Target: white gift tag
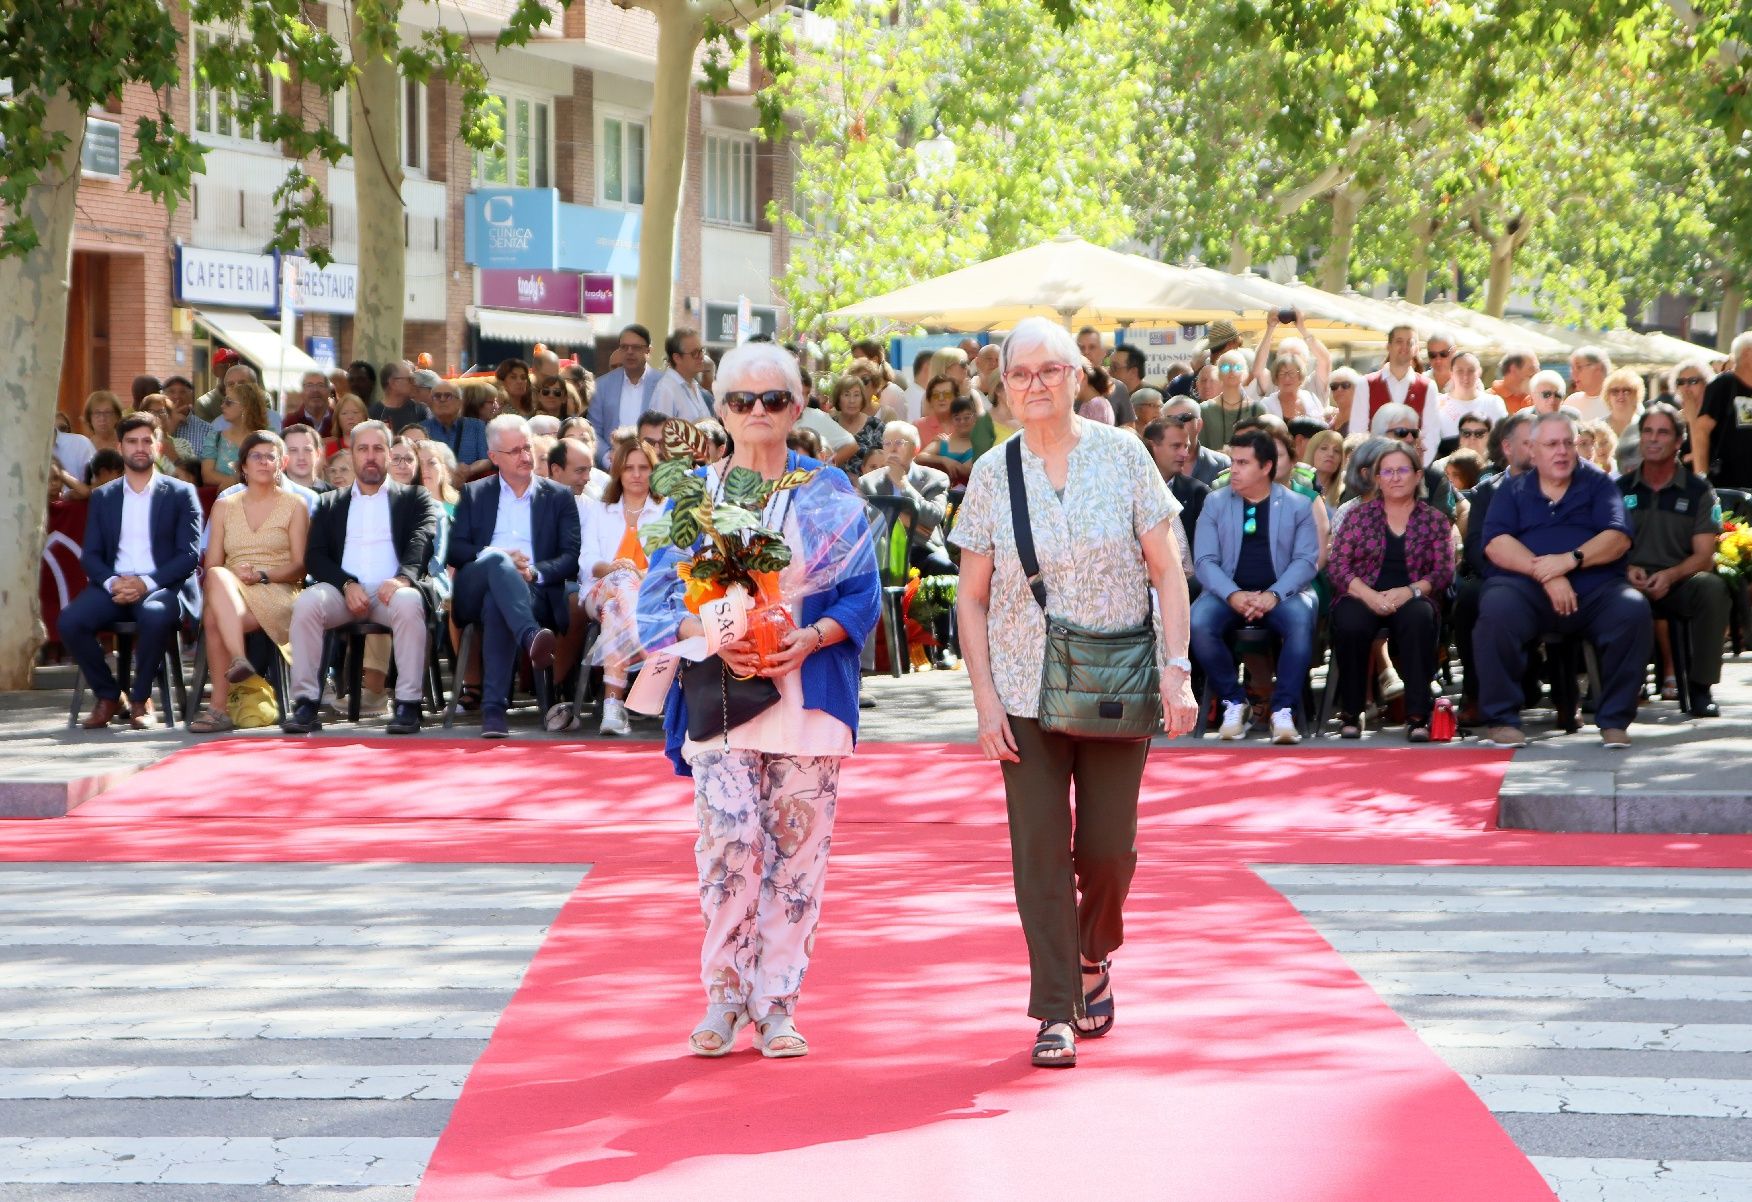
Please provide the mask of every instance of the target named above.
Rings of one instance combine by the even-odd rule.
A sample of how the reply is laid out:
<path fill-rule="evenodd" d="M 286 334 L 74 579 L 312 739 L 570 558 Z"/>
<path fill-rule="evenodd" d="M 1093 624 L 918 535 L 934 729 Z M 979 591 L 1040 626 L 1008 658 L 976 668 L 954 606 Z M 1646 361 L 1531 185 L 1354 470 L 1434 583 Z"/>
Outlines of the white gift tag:
<path fill-rule="evenodd" d="M 639 671 L 625 701 L 627 708 L 640 714 L 657 715 L 664 711 L 667 696 L 681 659 L 698 662 L 716 653 L 723 644 L 740 640 L 747 631 L 747 617 L 751 601 L 745 589 L 738 585 L 731 587 L 723 597 L 704 604 L 699 614 L 704 630 L 703 635 L 683 640 L 649 657 Z"/>

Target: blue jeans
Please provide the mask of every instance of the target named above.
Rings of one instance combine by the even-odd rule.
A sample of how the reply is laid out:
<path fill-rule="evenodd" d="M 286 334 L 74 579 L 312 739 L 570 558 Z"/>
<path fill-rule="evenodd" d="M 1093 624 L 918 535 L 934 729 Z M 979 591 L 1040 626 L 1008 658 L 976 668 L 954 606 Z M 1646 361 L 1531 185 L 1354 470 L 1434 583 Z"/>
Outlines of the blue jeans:
<path fill-rule="evenodd" d="M 1282 599 L 1258 624 L 1274 633 L 1281 642 L 1271 703 L 1271 710 L 1298 710 L 1311 662 L 1317 615 L 1315 595 L 1309 589 Z M 1234 657 L 1225 640 L 1230 631 L 1244 624 L 1243 618 L 1223 599 L 1206 592 L 1192 604 L 1190 651 L 1208 677 L 1213 691 L 1225 702 L 1246 701 Z"/>

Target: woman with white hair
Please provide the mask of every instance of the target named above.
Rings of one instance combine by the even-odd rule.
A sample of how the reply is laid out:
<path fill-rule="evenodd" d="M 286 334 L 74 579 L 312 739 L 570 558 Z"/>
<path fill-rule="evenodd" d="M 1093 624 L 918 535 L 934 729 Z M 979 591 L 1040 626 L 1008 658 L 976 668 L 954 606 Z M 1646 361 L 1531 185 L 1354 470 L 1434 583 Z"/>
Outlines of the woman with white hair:
<path fill-rule="evenodd" d="M 1149 738 L 1128 724 L 1126 737 L 1095 737 L 1043 710 L 1043 681 L 1049 637 L 1062 642 L 1065 632 L 1154 642 L 1164 726 L 1170 736 L 1189 732 L 1197 715 L 1189 684 L 1189 601 L 1174 529 L 1179 507 L 1141 439 L 1125 429 L 1101 425 L 1074 414 L 1084 359 L 1067 330 L 1041 318 L 1024 319 L 1002 344 L 1002 383 L 1022 426 L 1021 434 L 976 462 L 951 538 L 962 550 L 957 609 L 963 657 L 972 685 L 983 755 L 1001 762 L 1005 783 L 1016 897 L 1031 962 L 1030 1015 L 1039 1021 L 1031 1061 L 1042 1068 L 1075 1065 L 1077 1036 L 1101 1037 L 1113 1027 L 1115 1010 L 1108 958 L 1123 940 L 1122 911 L 1136 863 L 1137 801 Z M 1112 720 L 1153 715 L 1155 697 L 1102 704 Z M 1160 623 L 1151 639 L 1151 586 L 1160 604 Z"/>
<path fill-rule="evenodd" d="M 1565 383 L 1560 373 L 1551 369 L 1541 369 L 1530 378 L 1528 386 L 1531 407 L 1536 414 L 1556 413 L 1563 404 L 1566 394 Z"/>
<path fill-rule="evenodd" d="M 700 834 L 694 850 L 706 929 L 700 966 L 709 1007 L 688 1041 L 694 1055 L 717 1058 L 731 1052 L 739 1029 L 753 1022 L 758 1049 L 768 1059 L 803 1056 L 809 1047 L 793 1021 L 821 910 L 841 761 L 853 751 L 858 723 L 860 649 L 878 617 L 880 584 L 862 504 L 843 473 L 787 450 L 786 441 L 806 400 L 797 361 L 780 346 L 749 342 L 725 354 L 715 383 L 716 411 L 734 446 L 729 457 L 696 470 L 711 498 L 723 498 L 729 473 L 738 467 L 792 486 L 772 490 L 759 516 L 761 527 L 780 532 L 792 555 L 778 582 L 797 623 L 764 660 L 749 637 L 722 644 L 702 665 L 685 665 L 671 686 L 665 705 L 666 748 L 678 775 L 693 777 Z M 677 569 L 705 540 L 684 551 L 666 543 L 653 553 L 638 604 L 639 635 L 647 651 L 661 650 L 681 639 L 709 637 L 701 620 L 686 604 L 688 585 Z M 681 677 L 715 671 L 714 693 L 723 697 L 723 711 L 691 713 Z M 774 684 L 764 699 L 732 715 L 731 676 L 741 682 L 760 675 Z M 812 473 L 800 484 L 790 477 Z"/>
<path fill-rule="evenodd" d="M 1367 413 L 1366 385 L 1361 374 L 1347 365 L 1332 369 L 1327 384 L 1329 402 L 1325 415 L 1326 424 L 1331 428 L 1343 432 L 1355 430 L 1360 432 L 1366 424 L 1362 417 Z"/>
<path fill-rule="evenodd" d="M 1273 340 L 1280 324 L 1276 310 L 1268 314 L 1264 337 L 1253 355 L 1251 377 L 1247 387 L 1249 397 L 1260 402 L 1267 412 L 1288 422 L 1298 417 L 1306 417 L 1328 425 L 1325 400 L 1331 371 L 1331 356 L 1323 344 L 1308 331 L 1300 311 L 1295 310 L 1295 324 L 1300 337 L 1287 339 L 1272 353 Z"/>

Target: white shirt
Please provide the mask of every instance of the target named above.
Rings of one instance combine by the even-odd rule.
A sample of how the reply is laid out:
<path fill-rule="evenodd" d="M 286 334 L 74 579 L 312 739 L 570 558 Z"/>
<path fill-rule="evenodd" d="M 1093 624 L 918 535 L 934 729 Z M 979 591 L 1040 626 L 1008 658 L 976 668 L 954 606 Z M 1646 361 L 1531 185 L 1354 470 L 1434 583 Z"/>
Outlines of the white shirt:
<path fill-rule="evenodd" d="M 921 386 L 915 384 L 908 387 L 904 393 L 904 406 L 903 411 L 908 422 L 915 423 L 922 417 L 925 389 Z"/>
<path fill-rule="evenodd" d="M 1325 424 L 1325 406 L 1313 393 L 1306 389 L 1298 390 L 1298 413 L 1288 414 L 1283 412 L 1278 389 L 1275 385 L 1268 389 L 1263 389 L 1255 382 L 1249 382 L 1243 389 L 1244 394 L 1260 403 L 1267 412 L 1286 421 L 1299 417 L 1306 417 Z"/>
<path fill-rule="evenodd" d="M 1420 378 L 1419 373 L 1408 368 L 1403 378 L 1396 376 L 1390 366 L 1383 365 L 1380 374 L 1388 391 L 1391 403 L 1402 405 L 1406 404 L 1413 382 Z"/>
<path fill-rule="evenodd" d="M 1574 409 L 1579 412 L 1582 421 L 1590 423 L 1605 420 L 1611 411 L 1602 396 L 1589 396 L 1578 391 L 1569 395 L 1564 402 L 1565 406 Z"/>
<path fill-rule="evenodd" d="M 152 551 L 150 516 L 152 497 L 158 477 L 155 470 L 143 490 L 135 491 L 124 475 L 122 485 L 122 515 L 114 575 L 103 583 L 108 590 L 118 577 L 139 576 L 145 583 L 149 593 L 158 587 L 152 577 L 157 568 Z"/>
<path fill-rule="evenodd" d="M 651 408 L 693 423 L 712 418 L 711 404 L 696 381 L 685 380 L 679 371 L 664 372 L 652 393 Z"/>
<path fill-rule="evenodd" d="M 903 412 L 906 404 L 906 393 L 896 383 L 889 381 L 885 385 L 880 395 L 880 404 L 891 407 L 895 412 Z"/>
<path fill-rule="evenodd" d="M 392 535 L 389 496 L 386 489 L 380 486 L 373 494 L 363 494 L 356 484 L 351 491 L 346 527 L 345 545 L 341 566 L 346 573 L 354 577 L 367 592 L 374 593 L 383 582 L 398 576 L 401 570 Z"/>
<path fill-rule="evenodd" d="M 623 379 L 616 422 L 613 428 L 636 425 L 638 418 L 647 408 L 646 397 L 652 390 L 652 386 L 658 374 L 647 368 L 636 385 L 628 378 Z"/>
<path fill-rule="evenodd" d="M 522 496 L 518 497 L 507 482 L 501 477 L 496 521 L 490 544 L 482 549 L 483 556 L 488 550 L 519 551 L 533 564 L 535 560 L 532 533 L 532 507 L 535 485 L 533 477 Z"/>
<path fill-rule="evenodd" d="M 856 439 L 841 426 L 839 422 L 822 410 L 813 408 L 805 408 L 796 423 L 798 427 L 815 433 L 822 441 L 827 456 L 830 460 L 843 448 L 855 444 Z"/>
<path fill-rule="evenodd" d="M 88 465 L 95 452 L 95 446 L 86 436 L 75 433 L 56 433 L 54 445 L 54 458 L 67 473 L 82 482 Z"/>
<path fill-rule="evenodd" d="M 1426 406 L 1427 419 L 1423 428 L 1423 454 L 1426 467 L 1436 458 L 1438 445 L 1444 440 L 1458 437 L 1460 421 L 1469 414 L 1493 424 L 1507 415 L 1506 405 L 1500 396 L 1486 389 L 1475 400 L 1461 401 L 1442 395 L 1436 396 L 1432 404 Z"/>
<path fill-rule="evenodd" d="M 579 580 L 586 589 L 595 578 L 593 571 L 595 564 L 614 561 L 625 534 L 626 522 L 624 503 L 620 501 L 611 504 L 580 498 L 581 543 Z M 649 495 L 637 519 L 640 529 L 663 514 L 665 503 Z"/>
<path fill-rule="evenodd" d="M 1367 377 L 1359 380 L 1353 392 L 1350 415 L 1346 427 L 1346 433 L 1370 433 L 1370 401 Z M 1380 375 L 1389 393 L 1389 404 L 1408 405 L 1409 392 L 1414 381 L 1422 378 L 1420 374 L 1408 368 L 1404 378 L 1396 376 L 1388 365 L 1384 364 L 1380 370 Z M 1426 398 L 1426 406 L 1438 399 L 1433 383 Z"/>

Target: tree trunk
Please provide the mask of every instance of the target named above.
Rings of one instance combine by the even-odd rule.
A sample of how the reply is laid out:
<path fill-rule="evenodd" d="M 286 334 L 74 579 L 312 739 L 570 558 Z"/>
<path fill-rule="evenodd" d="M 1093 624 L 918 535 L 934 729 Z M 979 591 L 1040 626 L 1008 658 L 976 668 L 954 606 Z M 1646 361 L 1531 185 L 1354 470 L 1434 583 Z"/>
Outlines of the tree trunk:
<path fill-rule="evenodd" d="M 641 234 L 636 317 L 650 332 L 654 345 L 661 345 L 672 323 L 675 241 L 684 179 L 693 60 L 703 38 L 703 24 L 686 3 L 649 4 L 658 19 L 658 43 Z"/>
<path fill-rule="evenodd" d="M 1231 237 L 1227 270 L 1233 274 L 1241 274 L 1249 271 L 1252 264 L 1252 255 L 1245 236 L 1242 232 L 1237 232 Z"/>
<path fill-rule="evenodd" d="M 72 237 L 85 127 L 84 110 L 62 94 L 48 97 L 45 125 L 48 132 L 66 134 L 68 141 L 59 158 L 44 169 L 40 182 L 27 193 L 19 215 L 34 222 L 40 245 L 22 256 L 0 259 L 0 338 L 9 351 L 9 370 L 0 376 L 0 402 L 20 435 L 11 439 L 0 480 L 0 608 L 0 690 L 29 689 L 35 655 L 45 636 L 38 603 L 54 423 L 63 355 L 71 271 Z"/>
<path fill-rule="evenodd" d="M 385 57 L 386 49 L 365 41 L 362 22 L 357 24 L 352 47 L 353 59 L 360 71 L 349 90 L 359 248 L 359 293 L 353 323 L 354 336 L 353 355 L 376 365 L 403 357 L 406 286 L 406 239 L 399 100 L 400 83 L 394 62 Z"/>
<path fill-rule="evenodd" d="M 1348 283 L 1348 274 L 1360 211 L 1368 196 L 1367 190 L 1348 185 L 1339 188 L 1332 194 L 1331 205 L 1332 212 L 1329 244 L 1321 266 L 1320 287 L 1330 292 L 1343 292 Z"/>
<path fill-rule="evenodd" d="M 1728 352 L 1732 341 L 1739 331 L 1741 315 L 1746 303 L 1746 290 L 1744 284 L 1737 281 L 1724 282 L 1722 297 L 1717 316 L 1717 349 L 1724 353 Z"/>
<path fill-rule="evenodd" d="M 1411 304 L 1424 305 L 1428 289 L 1432 245 L 1436 224 L 1434 217 L 1428 214 L 1423 214 L 1413 219 L 1410 229 L 1411 237 L 1410 262 L 1404 297 Z"/>
<path fill-rule="evenodd" d="M 1512 285 L 1514 259 L 1521 240 L 1513 235 L 1504 235 L 1492 240 L 1490 252 L 1490 267 L 1485 309 L 1488 315 L 1497 318 L 1503 318 Z"/>

